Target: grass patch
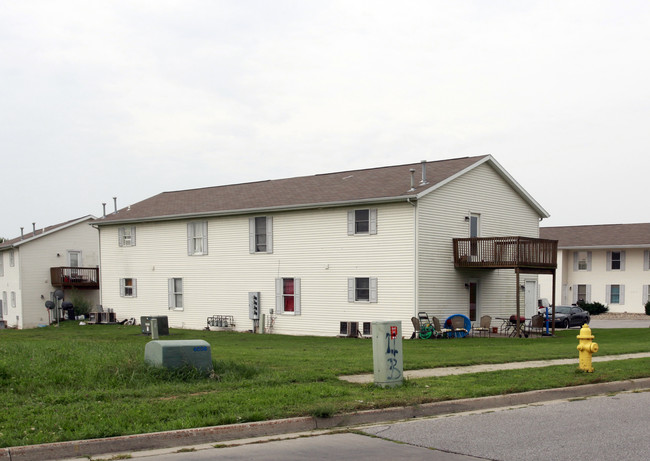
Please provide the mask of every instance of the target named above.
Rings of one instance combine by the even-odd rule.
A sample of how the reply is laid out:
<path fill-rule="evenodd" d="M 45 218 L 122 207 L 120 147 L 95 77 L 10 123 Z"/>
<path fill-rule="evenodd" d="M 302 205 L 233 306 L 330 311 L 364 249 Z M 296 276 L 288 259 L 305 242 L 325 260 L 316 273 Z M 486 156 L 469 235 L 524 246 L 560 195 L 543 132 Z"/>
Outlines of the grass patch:
<path fill-rule="evenodd" d="M 170 339 L 203 339 L 211 343 L 214 371 L 209 377 L 190 368 L 174 371 L 144 365 L 144 347 L 151 338 L 141 335 L 138 326 L 79 325 L 65 321 L 60 327 L 0 331 L 0 400 L 4 403 L 0 416 L 0 443 L 2 447 L 132 434 L 300 416 L 330 417 L 340 412 L 405 405 L 414 405 L 443 400 L 492 395 L 650 376 L 650 358 L 596 363 L 594 373 L 578 373 L 574 365 L 408 380 L 399 388 L 380 388 L 373 385 L 357 385 L 340 381 L 337 376 L 345 374 L 372 373 L 372 341 L 360 339 L 255 335 L 246 333 L 170 330 Z M 577 358 L 577 330 L 561 331 L 554 338 L 467 338 L 460 340 L 403 341 L 404 369 L 413 369 L 560 358 Z M 645 329 L 597 330 L 593 331 L 600 346 L 599 355 L 650 351 L 650 336 Z"/>

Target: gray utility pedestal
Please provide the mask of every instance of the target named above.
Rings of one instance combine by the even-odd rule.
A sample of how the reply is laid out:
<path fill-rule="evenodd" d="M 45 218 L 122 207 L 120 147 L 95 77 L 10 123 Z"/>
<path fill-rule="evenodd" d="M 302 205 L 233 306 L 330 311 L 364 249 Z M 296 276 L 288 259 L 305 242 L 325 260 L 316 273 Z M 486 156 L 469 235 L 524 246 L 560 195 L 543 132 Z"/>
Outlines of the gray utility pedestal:
<path fill-rule="evenodd" d="M 403 365 L 402 332 L 401 321 L 384 321 L 382 322 L 372 322 L 373 357 L 374 369 L 374 381 L 376 385 L 383 387 L 390 387 L 402 385 L 403 379 Z"/>
<path fill-rule="evenodd" d="M 203 340 L 153 340 L 146 344 L 145 349 L 145 362 L 149 365 L 173 369 L 185 366 L 192 366 L 207 373 L 213 370 L 210 344 Z"/>

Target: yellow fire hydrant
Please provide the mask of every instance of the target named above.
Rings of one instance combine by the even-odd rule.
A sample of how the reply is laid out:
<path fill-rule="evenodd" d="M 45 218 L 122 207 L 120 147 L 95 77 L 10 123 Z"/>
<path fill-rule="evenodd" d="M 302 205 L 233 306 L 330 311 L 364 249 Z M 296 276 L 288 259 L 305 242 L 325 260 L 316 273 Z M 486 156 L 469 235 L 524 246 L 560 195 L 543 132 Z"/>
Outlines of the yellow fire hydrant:
<path fill-rule="evenodd" d="M 592 354 L 598 352 L 598 344 L 592 341 L 594 338 L 588 324 L 584 324 L 580 331 L 580 333 L 577 337 L 579 340 L 579 344 L 577 348 L 579 352 L 579 369 L 590 373 L 594 371 L 592 364 Z"/>

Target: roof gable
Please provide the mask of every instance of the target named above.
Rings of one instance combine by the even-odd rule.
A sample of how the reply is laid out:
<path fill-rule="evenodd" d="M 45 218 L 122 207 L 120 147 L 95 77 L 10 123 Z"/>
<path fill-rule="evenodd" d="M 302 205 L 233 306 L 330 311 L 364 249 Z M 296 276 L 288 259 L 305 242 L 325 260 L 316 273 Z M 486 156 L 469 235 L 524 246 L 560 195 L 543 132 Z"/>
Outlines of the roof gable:
<path fill-rule="evenodd" d="M 490 162 L 504 178 L 511 178 L 490 155 L 480 156 L 340 172 L 300 177 L 168 192 L 164 192 L 118 211 L 96 221 L 98 225 L 125 222 L 150 221 L 216 215 L 237 214 L 276 210 L 284 210 L 394 201 L 411 199 L 416 200 L 486 161 Z M 531 197 L 529 202 L 541 216 L 549 216 Z M 511 183 L 523 197 L 530 197 L 513 179 Z M 425 168 L 426 182 L 421 185 L 423 164 Z M 414 187 L 411 189 L 411 170 L 413 170 Z"/>
<path fill-rule="evenodd" d="M 53 225 L 24 234 L 21 236 L 0 243 L 0 250 L 19 246 L 33 240 L 42 238 L 53 233 L 86 221 L 91 221 L 95 219 L 91 214 L 83 217 Z"/>

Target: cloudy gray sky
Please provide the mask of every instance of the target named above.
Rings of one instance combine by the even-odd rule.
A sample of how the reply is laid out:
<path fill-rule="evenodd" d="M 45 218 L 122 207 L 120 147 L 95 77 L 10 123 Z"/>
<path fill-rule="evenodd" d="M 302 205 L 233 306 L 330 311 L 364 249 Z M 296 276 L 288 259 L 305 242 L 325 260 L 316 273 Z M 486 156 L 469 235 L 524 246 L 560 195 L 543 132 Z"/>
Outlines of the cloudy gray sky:
<path fill-rule="evenodd" d="M 0 139 L 1 159 L 0 237 L 18 237 L 22 225 L 27 231 L 89 214 L 101 215 L 103 201 L 111 212 L 115 195 L 120 208 L 166 191 L 490 153 L 552 216 L 541 225 L 650 222 L 650 207 L 646 206 L 650 160 L 650 1 L 411 0 L 391 1 L 229 0 L 159 0 L 143 1 L 3 0 L 0 4 Z"/>

